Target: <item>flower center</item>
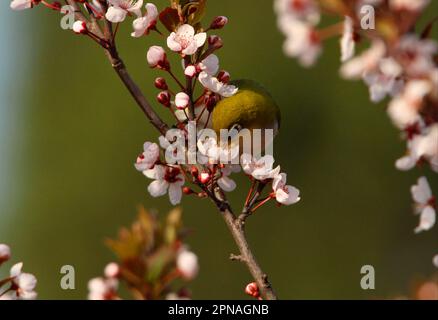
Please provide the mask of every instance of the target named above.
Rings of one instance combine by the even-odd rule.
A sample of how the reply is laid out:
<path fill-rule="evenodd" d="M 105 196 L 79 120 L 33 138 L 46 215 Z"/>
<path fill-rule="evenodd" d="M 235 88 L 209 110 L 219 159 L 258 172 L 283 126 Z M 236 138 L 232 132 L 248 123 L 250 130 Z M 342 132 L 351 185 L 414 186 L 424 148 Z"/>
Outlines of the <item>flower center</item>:
<path fill-rule="evenodd" d="M 178 168 L 169 167 L 166 169 L 165 178 L 164 176 L 165 181 L 169 182 L 170 183 L 174 183 L 181 180 L 178 176 L 179 176 L 180 172 L 180 169 Z"/>

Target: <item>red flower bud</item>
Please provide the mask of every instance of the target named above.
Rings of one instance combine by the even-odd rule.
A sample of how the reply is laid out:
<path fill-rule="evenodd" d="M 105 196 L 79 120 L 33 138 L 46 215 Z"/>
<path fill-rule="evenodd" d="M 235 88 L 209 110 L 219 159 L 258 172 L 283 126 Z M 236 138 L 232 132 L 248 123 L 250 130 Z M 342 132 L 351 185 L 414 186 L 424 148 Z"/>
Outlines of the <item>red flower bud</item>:
<path fill-rule="evenodd" d="M 157 79 L 156 77 L 154 84 L 157 89 L 166 90 L 168 90 L 168 86 L 166 80 L 164 78 L 160 77 L 158 77 Z"/>
<path fill-rule="evenodd" d="M 215 35 L 212 35 L 208 37 L 208 42 L 210 51 L 211 50 L 217 50 L 223 47 L 223 42 L 221 38 L 219 36 Z"/>
<path fill-rule="evenodd" d="M 60 10 L 62 6 L 62 4 L 60 2 L 56 1 L 52 3 L 52 6 L 53 10 Z"/>
<path fill-rule="evenodd" d="M 222 29 L 228 22 L 228 18 L 224 16 L 216 16 L 210 26 L 210 29 Z"/>
<path fill-rule="evenodd" d="M 86 22 L 78 20 L 79 21 L 74 22 L 73 27 L 73 31 L 77 34 L 86 34 L 88 31 L 87 27 Z"/>
<path fill-rule="evenodd" d="M 171 101 L 170 93 L 167 91 L 161 91 L 157 96 L 157 100 L 158 102 L 166 107 L 170 107 L 170 99 Z"/>
<path fill-rule="evenodd" d="M 252 282 L 247 285 L 245 289 L 245 293 L 255 298 L 259 298 L 260 296 L 259 288 L 255 282 Z"/>
<path fill-rule="evenodd" d="M 188 187 L 184 187 L 182 190 L 185 195 L 190 195 L 195 193 L 192 189 Z"/>
<path fill-rule="evenodd" d="M 204 98 L 204 102 L 207 109 L 210 113 L 213 110 L 216 105 L 218 101 L 217 96 L 213 94 L 211 95 L 206 95 Z"/>
<path fill-rule="evenodd" d="M 196 177 L 198 175 L 198 171 L 199 172 L 197 167 L 193 166 L 192 166 L 191 170 L 191 174 Z"/>
<path fill-rule="evenodd" d="M 210 173 L 207 172 L 203 172 L 199 174 L 198 178 L 200 182 L 204 184 L 208 183 L 211 179 L 211 177 Z"/>

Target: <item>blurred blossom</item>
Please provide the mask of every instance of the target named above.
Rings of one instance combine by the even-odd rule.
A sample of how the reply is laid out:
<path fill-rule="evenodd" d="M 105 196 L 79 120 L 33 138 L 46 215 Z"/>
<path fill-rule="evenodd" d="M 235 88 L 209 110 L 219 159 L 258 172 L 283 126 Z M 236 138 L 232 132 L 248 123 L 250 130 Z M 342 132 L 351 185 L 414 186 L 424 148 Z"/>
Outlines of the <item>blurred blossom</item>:
<path fill-rule="evenodd" d="M 411 187 L 411 193 L 416 205 L 416 209 L 420 214 L 420 222 L 418 226 L 415 230 L 416 233 L 429 230 L 434 226 L 436 218 L 436 213 L 434 207 L 435 203 L 435 199 L 432 194 L 428 181 L 425 177 L 418 178 L 418 184 Z"/>
<path fill-rule="evenodd" d="M 198 257 L 192 252 L 185 249 L 181 249 L 183 250 L 178 254 L 177 261 L 177 268 L 184 278 L 189 280 L 194 279 L 197 275 L 199 271 Z"/>

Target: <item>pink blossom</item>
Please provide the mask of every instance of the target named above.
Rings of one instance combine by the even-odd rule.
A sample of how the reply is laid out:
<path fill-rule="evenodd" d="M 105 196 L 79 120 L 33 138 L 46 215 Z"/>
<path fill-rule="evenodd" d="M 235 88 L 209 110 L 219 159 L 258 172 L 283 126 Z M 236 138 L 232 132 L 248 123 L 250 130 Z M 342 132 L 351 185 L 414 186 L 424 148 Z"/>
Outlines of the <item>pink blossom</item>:
<path fill-rule="evenodd" d="M 172 32 L 167 39 L 167 44 L 169 48 L 173 51 L 180 53 L 184 55 L 191 55 L 195 53 L 199 47 L 203 46 L 206 40 L 207 36 L 205 32 L 196 34 L 194 29 L 191 25 L 185 24 L 178 28 L 176 32 Z"/>
<path fill-rule="evenodd" d="M 152 3 L 148 3 L 147 2 L 146 7 L 147 12 L 145 16 L 138 18 L 133 21 L 133 25 L 134 31 L 131 35 L 134 37 L 140 37 L 148 34 L 150 30 L 154 28 L 157 22 L 158 15 L 158 11 L 157 7 L 153 4 Z"/>

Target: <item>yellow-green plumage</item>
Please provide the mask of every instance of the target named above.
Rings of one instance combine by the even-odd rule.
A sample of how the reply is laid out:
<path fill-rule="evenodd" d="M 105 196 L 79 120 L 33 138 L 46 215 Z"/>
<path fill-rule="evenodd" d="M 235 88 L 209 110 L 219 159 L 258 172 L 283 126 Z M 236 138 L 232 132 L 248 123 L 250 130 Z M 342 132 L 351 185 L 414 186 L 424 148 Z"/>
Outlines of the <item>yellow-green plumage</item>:
<path fill-rule="evenodd" d="M 221 100 L 214 109 L 212 115 L 212 127 L 219 135 L 220 129 L 231 129 L 235 124 L 239 125 L 243 128 L 252 129 L 274 129 L 275 135 L 280 127 L 281 115 L 280 110 L 268 91 L 259 84 L 251 80 L 237 80 L 230 83 L 240 88 L 234 96 Z"/>

